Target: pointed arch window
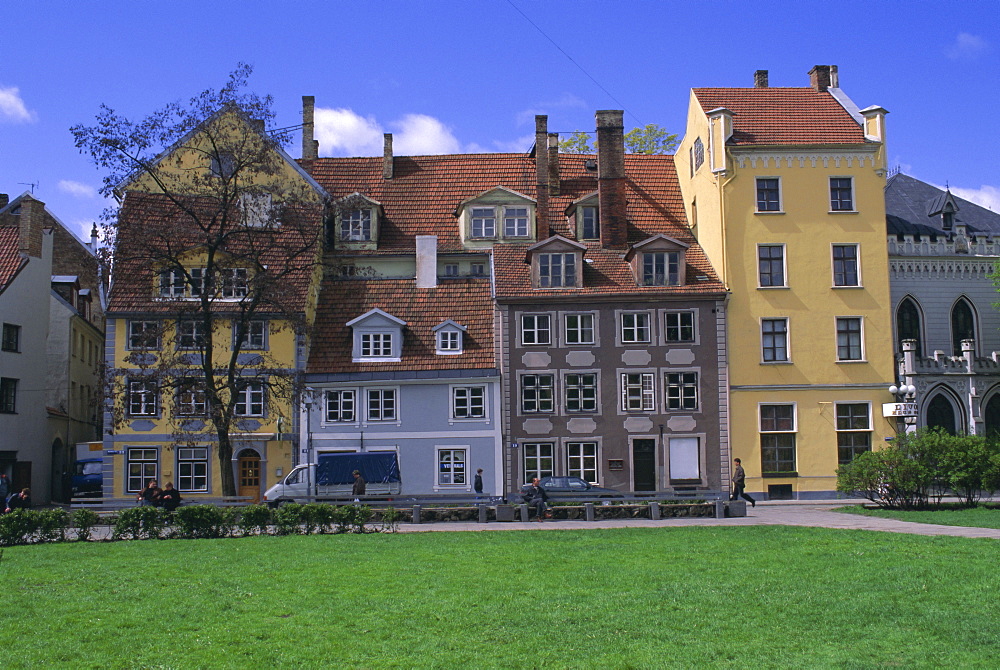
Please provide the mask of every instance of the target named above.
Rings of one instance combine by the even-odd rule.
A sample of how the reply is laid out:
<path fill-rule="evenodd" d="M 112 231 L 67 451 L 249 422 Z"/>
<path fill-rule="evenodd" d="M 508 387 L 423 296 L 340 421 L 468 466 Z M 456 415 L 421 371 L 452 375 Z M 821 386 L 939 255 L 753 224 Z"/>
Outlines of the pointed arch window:
<path fill-rule="evenodd" d="M 957 427 L 955 408 L 949 400 L 944 394 L 938 393 L 927 406 L 926 421 L 926 425 L 931 428 L 939 427 L 945 430 L 948 434 L 953 435 L 957 434 L 958 425 Z"/>
<path fill-rule="evenodd" d="M 905 298 L 900 304 L 897 310 L 896 329 L 897 327 L 897 352 L 902 354 L 903 350 L 902 344 L 903 340 L 911 339 L 916 341 L 916 346 L 915 351 L 918 356 L 922 356 L 921 335 L 921 324 L 920 313 L 914 301 L 909 298 Z"/>
<path fill-rule="evenodd" d="M 951 325 L 953 344 L 953 355 L 958 356 L 962 355 L 961 341 L 968 339 L 975 339 L 975 322 L 972 308 L 966 300 L 960 299 L 953 307 L 951 315 Z"/>

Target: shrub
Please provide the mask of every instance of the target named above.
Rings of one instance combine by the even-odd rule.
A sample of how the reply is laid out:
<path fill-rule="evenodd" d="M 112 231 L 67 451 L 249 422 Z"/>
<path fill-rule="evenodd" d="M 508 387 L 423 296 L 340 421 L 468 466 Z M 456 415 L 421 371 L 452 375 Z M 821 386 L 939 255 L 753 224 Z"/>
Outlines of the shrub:
<path fill-rule="evenodd" d="M 330 532 L 334 523 L 334 507 L 326 503 L 310 503 L 303 506 L 301 517 L 305 525 L 305 530 L 306 534 L 310 534 L 318 530 L 322 533 Z"/>
<path fill-rule="evenodd" d="M 303 505 L 296 503 L 285 503 L 277 508 L 274 513 L 273 517 L 276 535 L 284 535 L 301 532 Z"/>
<path fill-rule="evenodd" d="M 261 504 L 252 504 L 244 507 L 240 509 L 238 524 L 240 530 L 243 535 L 266 534 L 271 520 L 271 510 L 267 505 Z"/>
<path fill-rule="evenodd" d="M 165 514 L 162 509 L 146 505 L 122 510 L 116 518 L 113 531 L 113 539 L 157 539 L 162 535 L 165 525 Z"/>
<path fill-rule="evenodd" d="M 401 514 L 392 506 L 388 506 L 382 514 L 382 532 L 397 532 Z"/>
<path fill-rule="evenodd" d="M 212 505 L 203 504 L 201 505 L 192 505 L 179 507 L 175 512 L 176 522 L 181 537 L 190 538 L 217 538 L 225 535 L 225 520 L 223 514 L 223 509 Z"/>
<path fill-rule="evenodd" d="M 75 527 L 77 540 L 82 541 L 88 541 L 91 537 L 93 528 L 100 522 L 100 517 L 95 511 L 88 509 L 77 509 L 72 516 L 72 523 Z"/>
<path fill-rule="evenodd" d="M 69 521 L 69 517 L 65 510 L 61 508 L 37 510 L 35 512 L 37 522 L 37 539 L 42 542 L 66 541 L 66 529 Z"/>
<path fill-rule="evenodd" d="M 11 512 L 0 516 L 0 546 L 11 546 L 23 544 L 28 544 L 38 527 L 38 519 L 35 511 L 24 509 L 16 509 Z"/>

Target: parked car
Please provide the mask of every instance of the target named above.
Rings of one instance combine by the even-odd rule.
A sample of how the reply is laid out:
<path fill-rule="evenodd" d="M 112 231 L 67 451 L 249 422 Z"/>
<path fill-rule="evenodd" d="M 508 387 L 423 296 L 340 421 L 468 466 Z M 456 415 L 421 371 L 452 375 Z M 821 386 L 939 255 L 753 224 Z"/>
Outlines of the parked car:
<path fill-rule="evenodd" d="M 103 461 L 99 458 L 78 459 L 74 465 L 74 470 L 71 481 L 71 497 L 101 497 L 103 484 Z"/>
<path fill-rule="evenodd" d="M 614 489 L 594 485 L 578 477 L 566 476 L 549 476 L 540 479 L 540 484 L 545 490 L 550 499 L 584 497 L 607 498 L 617 498 L 624 497 L 623 493 Z M 522 493 L 531 485 L 525 483 L 521 488 Z"/>

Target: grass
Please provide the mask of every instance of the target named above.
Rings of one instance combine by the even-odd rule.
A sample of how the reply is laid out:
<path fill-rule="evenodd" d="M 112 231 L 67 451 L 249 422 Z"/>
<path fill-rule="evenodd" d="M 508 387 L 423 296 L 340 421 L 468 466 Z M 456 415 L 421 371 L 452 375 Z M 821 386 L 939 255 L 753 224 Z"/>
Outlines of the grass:
<path fill-rule="evenodd" d="M 1000 573 L 1000 545 L 995 541 L 787 527 L 693 528 L 263 537 L 223 540 L 184 540 L 48 545 L 7 548 L 0 563 L 0 590 L 6 604 L 0 666 L 6 668 L 62 667 L 69 668 L 453 668 L 606 668 L 721 667 L 915 668 L 1000 666 Z"/>
<path fill-rule="evenodd" d="M 967 508 L 951 505 L 945 506 L 941 509 L 909 511 L 876 509 L 867 509 L 860 505 L 841 508 L 837 510 L 848 513 L 922 523 L 936 524 L 954 526 L 976 527 L 1000 529 L 1000 510 L 996 506 Z"/>

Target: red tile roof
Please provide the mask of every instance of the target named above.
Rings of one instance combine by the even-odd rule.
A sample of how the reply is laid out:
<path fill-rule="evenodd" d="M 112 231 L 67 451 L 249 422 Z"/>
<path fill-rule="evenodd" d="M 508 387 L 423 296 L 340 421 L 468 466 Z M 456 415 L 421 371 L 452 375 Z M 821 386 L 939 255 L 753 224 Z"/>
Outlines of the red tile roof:
<path fill-rule="evenodd" d="M 321 293 L 312 336 L 311 350 L 307 366 L 307 373 L 344 373 L 390 371 L 417 371 L 497 368 L 494 351 L 494 324 L 489 278 L 460 278 L 441 281 L 436 288 L 418 289 L 412 279 L 327 280 Z M 352 363 L 352 329 L 345 323 L 374 309 L 378 308 L 406 322 L 401 362 Z M 432 329 L 449 318 L 465 328 L 463 353 L 458 355 L 436 355 L 436 335 Z"/>
<path fill-rule="evenodd" d="M 26 261 L 19 251 L 19 228 L 11 226 L 0 227 L 0 291 L 2 291 L 17 274 Z"/>
<path fill-rule="evenodd" d="M 853 144 L 866 142 L 861 126 L 828 91 L 818 92 L 812 88 L 695 88 L 694 93 L 705 113 L 722 106 L 734 112 L 734 133 L 730 143 L 741 145 Z"/>

